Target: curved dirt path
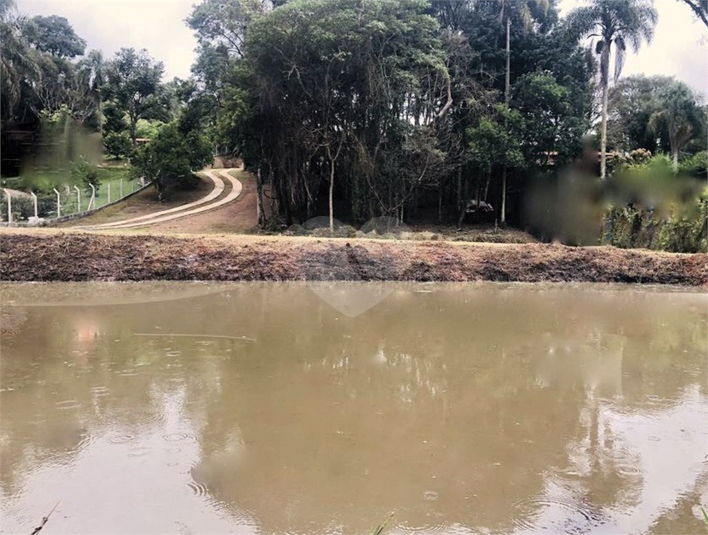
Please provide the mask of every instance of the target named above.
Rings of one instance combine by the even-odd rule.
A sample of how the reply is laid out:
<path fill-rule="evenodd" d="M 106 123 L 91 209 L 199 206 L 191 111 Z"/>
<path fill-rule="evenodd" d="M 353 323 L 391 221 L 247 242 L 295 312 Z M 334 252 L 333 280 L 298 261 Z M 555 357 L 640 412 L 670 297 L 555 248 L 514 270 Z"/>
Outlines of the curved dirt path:
<path fill-rule="evenodd" d="M 97 225 L 74 227 L 83 230 L 103 230 L 133 228 L 177 219 L 201 213 L 224 205 L 238 198 L 242 190 L 242 183 L 227 173 L 237 168 L 218 170 L 220 178 L 215 170 L 204 170 L 203 173 L 214 182 L 215 187 L 208 195 L 198 200 L 171 209 L 159 211 L 154 213 L 125 220 Z M 231 191 L 224 197 L 218 200 L 226 188 L 225 184 L 221 177 L 226 178 L 231 185 Z"/>

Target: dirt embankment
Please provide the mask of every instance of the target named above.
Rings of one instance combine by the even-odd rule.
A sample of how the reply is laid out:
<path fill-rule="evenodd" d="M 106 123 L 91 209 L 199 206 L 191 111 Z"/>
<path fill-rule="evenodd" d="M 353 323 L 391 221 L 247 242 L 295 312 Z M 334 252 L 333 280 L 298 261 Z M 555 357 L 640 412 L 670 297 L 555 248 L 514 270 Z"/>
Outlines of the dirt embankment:
<path fill-rule="evenodd" d="M 708 254 L 687 255 L 641 251 L 628 251 L 608 247 L 580 248 L 541 244 L 484 244 L 436 242 L 390 241 L 358 239 L 271 238 L 254 236 L 197 236 L 116 235 L 57 231 L 36 232 L 9 230 L 0 233 L 0 281 L 172 280 L 351 280 L 434 281 L 551 281 L 656 283 L 698 286 L 708 284 Z"/>

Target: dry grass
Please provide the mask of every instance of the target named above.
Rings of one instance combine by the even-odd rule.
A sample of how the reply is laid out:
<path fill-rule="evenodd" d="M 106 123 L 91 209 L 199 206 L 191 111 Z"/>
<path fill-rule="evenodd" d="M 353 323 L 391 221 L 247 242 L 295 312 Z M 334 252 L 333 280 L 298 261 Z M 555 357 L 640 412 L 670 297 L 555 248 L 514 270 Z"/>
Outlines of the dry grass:
<path fill-rule="evenodd" d="M 403 281 L 526 281 L 621 282 L 699 286 L 708 284 L 708 254 L 678 254 L 599 247 L 578 248 L 543 244 L 491 244 L 485 243 L 351 239 L 240 235 L 201 235 L 189 234 L 159 235 L 147 233 L 61 231 L 54 229 L 5 229 L 0 234 L 0 279 L 8 281 L 164 280 L 380 280 Z"/>

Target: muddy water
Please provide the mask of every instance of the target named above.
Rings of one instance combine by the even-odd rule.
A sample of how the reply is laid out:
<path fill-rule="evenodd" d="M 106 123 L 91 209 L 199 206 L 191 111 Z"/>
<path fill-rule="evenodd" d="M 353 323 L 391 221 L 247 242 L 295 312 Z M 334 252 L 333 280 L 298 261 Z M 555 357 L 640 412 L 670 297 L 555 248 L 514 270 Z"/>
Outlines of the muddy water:
<path fill-rule="evenodd" d="M 59 501 L 42 533 L 152 533 L 367 534 L 393 511 L 386 533 L 705 533 L 698 504 L 708 505 L 708 295 L 692 291 L 602 286 L 448 285 L 398 285 L 379 305 L 352 319 L 332 308 L 305 285 L 295 284 L 166 284 L 9 285 L 1 287 L 0 486 L 1 532 L 28 534 Z"/>

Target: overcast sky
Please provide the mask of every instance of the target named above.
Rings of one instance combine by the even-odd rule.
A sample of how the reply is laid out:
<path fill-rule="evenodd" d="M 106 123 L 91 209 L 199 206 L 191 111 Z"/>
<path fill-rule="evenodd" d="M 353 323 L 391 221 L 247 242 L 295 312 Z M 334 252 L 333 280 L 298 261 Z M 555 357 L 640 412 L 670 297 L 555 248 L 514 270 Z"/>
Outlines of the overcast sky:
<path fill-rule="evenodd" d="M 175 76 L 185 78 L 189 76 L 197 40 L 183 22 L 196 0 L 17 0 L 18 11 L 30 15 L 47 15 L 54 14 L 66 17 L 80 36 L 87 40 L 88 47 L 102 50 L 108 58 L 122 47 L 146 48 L 152 56 L 164 62 L 167 81 Z M 694 19 L 688 7 L 676 0 L 654 0 L 659 14 L 659 20 L 652 44 L 644 47 L 637 55 L 629 54 L 622 76 L 641 73 L 672 75 L 687 83 L 695 90 L 708 98 L 708 30 Z M 560 0 L 561 13 L 565 13 L 576 5 L 582 4 L 584 0 Z"/>

